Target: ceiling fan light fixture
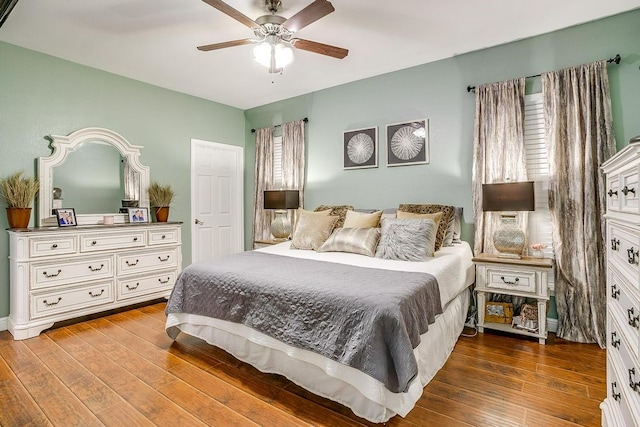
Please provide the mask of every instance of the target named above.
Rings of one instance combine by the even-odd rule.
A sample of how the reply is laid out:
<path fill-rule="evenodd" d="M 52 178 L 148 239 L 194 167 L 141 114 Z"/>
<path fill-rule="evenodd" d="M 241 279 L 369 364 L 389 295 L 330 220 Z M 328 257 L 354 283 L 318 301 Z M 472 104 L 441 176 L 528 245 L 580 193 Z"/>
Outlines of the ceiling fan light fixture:
<path fill-rule="evenodd" d="M 293 53 L 292 48 L 281 42 L 274 43 L 274 42 L 265 41 L 256 45 L 253 50 L 254 58 L 258 63 L 271 70 L 271 72 L 278 72 L 293 61 Z M 273 58 L 275 63 L 271 62 Z"/>

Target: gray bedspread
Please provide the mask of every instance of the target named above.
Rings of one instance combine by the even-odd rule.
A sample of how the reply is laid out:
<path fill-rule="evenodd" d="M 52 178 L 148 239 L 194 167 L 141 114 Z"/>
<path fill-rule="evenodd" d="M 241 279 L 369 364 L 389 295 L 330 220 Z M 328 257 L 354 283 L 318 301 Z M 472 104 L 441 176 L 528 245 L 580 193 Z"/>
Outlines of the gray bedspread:
<path fill-rule="evenodd" d="M 385 384 L 391 392 L 404 392 L 419 370 L 412 350 L 419 344 L 421 335 L 442 311 L 439 288 L 435 277 L 426 273 L 403 272 L 359 267 L 250 251 L 188 266 L 180 275 L 167 305 L 166 313 L 190 313 L 216 318 L 245 325 L 294 347 L 310 350 L 333 360 L 358 369 Z M 168 330 L 169 335 L 176 338 L 178 331 Z"/>

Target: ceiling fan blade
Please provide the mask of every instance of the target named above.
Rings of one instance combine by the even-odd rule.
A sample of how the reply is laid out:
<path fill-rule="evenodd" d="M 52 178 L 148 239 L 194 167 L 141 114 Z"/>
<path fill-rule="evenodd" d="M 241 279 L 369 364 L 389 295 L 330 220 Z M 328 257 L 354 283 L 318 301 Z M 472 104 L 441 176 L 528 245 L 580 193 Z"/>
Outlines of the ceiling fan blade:
<path fill-rule="evenodd" d="M 296 39 L 291 40 L 295 48 L 315 53 L 333 57 L 338 59 L 342 59 L 348 55 L 348 49 L 338 47 L 321 43 L 303 39 Z"/>
<path fill-rule="evenodd" d="M 220 49 L 237 46 L 248 44 L 251 44 L 255 41 L 251 39 L 241 39 L 225 42 L 206 45 L 198 46 L 197 49 L 201 51 L 208 51 Z"/>
<path fill-rule="evenodd" d="M 295 32 L 301 29 L 334 11 L 335 9 L 329 1 L 323 0 L 315 0 L 315 1 L 288 19 L 282 24 L 284 28 L 292 32 Z"/>
<path fill-rule="evenodd" d="M 206 3 L 238 21 L 248 27 L 255 30 L 260 28 L 260 25 L 237 10 L 223 2 L 219 0 L 202 0 Z"/>

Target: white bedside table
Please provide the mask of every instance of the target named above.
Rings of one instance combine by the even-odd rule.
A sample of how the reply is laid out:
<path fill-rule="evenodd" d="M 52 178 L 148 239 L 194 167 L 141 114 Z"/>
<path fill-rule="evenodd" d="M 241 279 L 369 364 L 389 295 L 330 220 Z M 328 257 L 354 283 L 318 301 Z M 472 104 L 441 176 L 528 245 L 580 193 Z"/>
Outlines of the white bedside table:
<path fill-rule="evenodd" d="M 500 258 L 493 254 L 483 254 L 473 257 L 473 261 L 476 266 L 476 287 L 478 302 L 478 332 L 483 333 L 485 328 L 534 337 L 538 338 L 540 344 L 545 344 L 547 336 L 547 329 L 546 316 L 549 297 L 548 282 L 548 275 L 552 270 L 554 260 L 546 258 L 523 257 L 519 259 Z M 508 324 L 485 322 L 485 311 L 486 293 L 504 294 L 536 299 L 538 310 L 538 332 L 533 332 L 515 328 Z"/>

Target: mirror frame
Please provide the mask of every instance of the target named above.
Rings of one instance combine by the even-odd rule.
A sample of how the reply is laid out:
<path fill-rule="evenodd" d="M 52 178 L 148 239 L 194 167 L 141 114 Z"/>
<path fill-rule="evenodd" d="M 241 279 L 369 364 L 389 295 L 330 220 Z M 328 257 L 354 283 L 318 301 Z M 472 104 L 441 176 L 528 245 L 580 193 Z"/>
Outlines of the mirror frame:
<path fill-rule="evenodd" d="M 40 227 L 57 226 L 56 215 L 52 215 L 53 201 L 53 172 L 55 167 L 61 165 L 71 153 L 80 148 L 85 142 L 96 141 L 109 144 L 118 150 L 123 158 L 127 160 L 132 170 L 139 174 L 140 197 L 139 206 L 148 207 L 149 167 L 141 164 L 139 159 L 140 151 L 143 147 L 130 144 L 125 138 L 113 131 L 103 128 L 91 127 L 78 130 L 66 136 L 54 135 L 45 138 L 49 140 L 52 151 L 50 156 L 38 158 L 38 174 L 39 182 L 38 205 L 38 223 Z M 76 217 L 78 225 L 95 225 L 102 224 L 104 215 L 113 215 L 115 223 L 128 223 L 128 214 L 107 212 L 99 214 L 77 214 Z"/>

